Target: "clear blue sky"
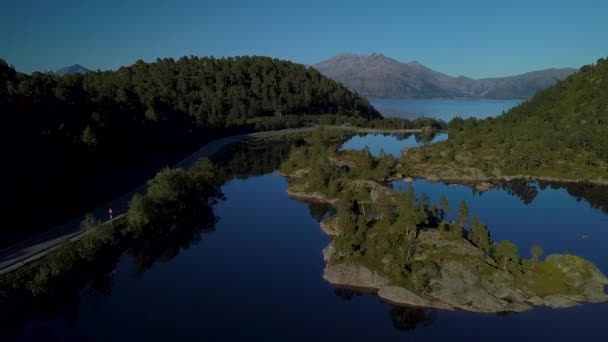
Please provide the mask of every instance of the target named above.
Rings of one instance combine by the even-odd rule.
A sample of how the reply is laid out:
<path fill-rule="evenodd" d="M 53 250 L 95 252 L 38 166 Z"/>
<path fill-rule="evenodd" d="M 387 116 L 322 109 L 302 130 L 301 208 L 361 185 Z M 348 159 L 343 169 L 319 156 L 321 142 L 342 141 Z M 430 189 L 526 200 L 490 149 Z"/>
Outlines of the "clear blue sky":
<path fill-rule="evenodd" d="M 455 76 L 461 74 L 472 77 L 504 76 L 549 67 L 578 67 L 608 56 L 608 1 L 603 0 L 451 1 L 329 1 L 236 1 L 170 1 L 166 0 L 130 1 L 103 1 L 75 0 L 35 1 L 21 0 L 3 4 L 0 14 L 0 56 L 21 71 L 47 70 L 78 63 L 92 69 L 114 69 L 140 59 L 151 61 L 158 57 L 179 57 L 185 55 L 233 56 L 238 55 L 264 55 L 310 64 L 320 61 L 342 52 L 365 54 L 376 52 L 404 61 L 417 60 L 428 66 Z"/>

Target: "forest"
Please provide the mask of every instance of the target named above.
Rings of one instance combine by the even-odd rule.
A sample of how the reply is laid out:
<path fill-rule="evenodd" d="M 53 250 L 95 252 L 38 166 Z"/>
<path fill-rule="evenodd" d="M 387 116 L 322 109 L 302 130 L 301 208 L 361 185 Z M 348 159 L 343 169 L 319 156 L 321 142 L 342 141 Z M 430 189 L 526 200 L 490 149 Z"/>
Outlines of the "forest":
<path fill-rule="evenodd" d="M 17 240 L 26 228 L 57 223 L 79 212 L 117 196 L 153 175 L 159 168 L 171 164 L 205 142 L 221 136 L 258 130 L 272 130 L 318 124 L 346 124 L 375 127 L 417 128 L 438 124 L 428 119 L 415 122 L 383 118 L 365 99 L 341 85 L 302 65 L 265 57 L 214 58 L 210 57 L 185 57 L 178 59 L 159 59 L 151 63 L 140 61 L 117 70 L 59 76 L 51 72 L 26 74 L 20 73 L 0 59 L 0 136 L 4 162 L 1 174 L 8 203 L 3 209 L 9 226 L 18 225 L 22 228 L 15 235 L 3 237 L 3 242 Z"/>
<path fill-rule="evenodd" d="M 424 164 L 447 165 L 455 165 L 480 168 L 487 176 L 525 175 L 575 180 L 605 180 L 608 173 L 608 61 L 600 58 L 596 64 L 583 66 L 579 71 L 552 87 L 538 92 L 534 97 L 500 116 L 483 120 L 455 118 L 448 125 L 449 137 L 448 141 L 421 149 L 414 157 Z"/>

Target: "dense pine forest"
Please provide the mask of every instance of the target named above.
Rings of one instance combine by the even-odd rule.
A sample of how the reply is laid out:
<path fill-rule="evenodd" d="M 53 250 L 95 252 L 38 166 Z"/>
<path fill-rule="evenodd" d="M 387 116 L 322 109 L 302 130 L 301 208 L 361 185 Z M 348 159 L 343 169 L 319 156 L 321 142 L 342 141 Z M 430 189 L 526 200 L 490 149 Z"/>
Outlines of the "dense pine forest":
<path fill-rule="evenodd" d="M 123 184 L 143 181 L 153 175 L 156 170 L 142 171 L 146 166 L 163 166 L 184 155 L 204 142 L 217 137 L 245 131 L 277 129 L 318 123 L 320 117 L 340 118 L 361 125 L 371 120 L 382 121 L 380 115 L 366 100 L 337 83 L 302 65 L 264 57 L 211 58 L 185 57 L 178 59 L 158 59 L 152 63 L 139 62 L 117 70 L 59 76 L 53 73 L 34 72 L 30 76 L 19 72 L 0 59 L 0 133 L 2 137 L 4 189 L 10 204 L 4 207 L 11 225 L 29 226 L 30 221 L 53 216 L 64 218 L 93 204 L 130 189 Z"/>
<path fill-rule="evenodd" d="M 531 99 L 500 116 L 483 120 L 471 119 L 455 119 L 449 123 L 449 140 L 426 148 L 409 156 L 424 164 L 451 165 L 479 168 L 486 176 L 517 175 L 524 175 L 554 177 L 563 179 L 606 180 L 608 176 L 608 61 L 600 58 L 596 64 L 584 66 L 576 73 L 548 89 L 540 91 Z"/>

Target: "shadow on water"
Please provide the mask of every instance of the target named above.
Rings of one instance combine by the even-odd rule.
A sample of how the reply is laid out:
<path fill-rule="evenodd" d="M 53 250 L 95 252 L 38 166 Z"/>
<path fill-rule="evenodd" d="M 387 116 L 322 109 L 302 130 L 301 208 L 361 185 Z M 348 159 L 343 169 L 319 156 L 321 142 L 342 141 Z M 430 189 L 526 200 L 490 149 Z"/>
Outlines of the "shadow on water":
<path fill-rule="evenodd" d="M 403 332 L 407 332 L 432 325 L 438 316 L 438 310 L 430 308 L 426 308 L 409 306 L 390 305 L 389 316 L 394 327 L 396 329 Z M 367 291 L 344 287 L 335 287 L 334 292 L 335 296 L 349 302 L 355 298 L 364 296 L 365 295 L 376 295 Z M 382 300 L 378 299 L 380 302 L 384 302 Z"/>
<path fill-rule="evenodd" d="M 0 332 L 9 334 L 17 332 L 27 326 L 28 321 L 34 320 L 41 321 L 50 321 L 62 317 L 68 324 L 76 320 L 81 298 L 88 298 L 95 307 L 95 302 L 100 302 L 112 292 L 114 282 L 113 273 L 121 258 L 125 255 L 129 255 L 134 264 L 136 273 L 140 278 L 155 264 L 169 262 L 174 259 L 182 252 L 198 244 L 205 233 L 212 232 L 218 220 L 211 210 L 197 217 L 197 222 L 183 223 L 175 228 L 164 232 L 157 232 L 144 236 L 140 241 L 125 252 L 117 250 L 110 253 L 88 265 L 84 271 L 80 269 L 68 278 L 54 284 L 48 295 L 32 298 L 26 295 L 21 295 L 17 298 L 11 298 L 0 306 Z"/>
<path fill-rule="evenodd" d="M 414 330 L 418 328 L 431 326 L 437 318 L 437 310 L 414 307 L 394 306 L 390 309 L 390 318 L 394 326 L 397 330 L 405 332 Z"/>
<path fill-rule="evenodd" d="M 170 229 L 150 232 L 134 245 L 124 249 L 117 249 L 104 254 L 103 258 L 96 260 L 83 270 L 79 269 L 76 273 L 56 284 L 49 291 L 50 295 L 34 298 L 24 294 L 9 298 L 6 302 L 0 303 L 0 335 L 20 334 L 30 321 L 52 321 L 60 319 L 69 324 L 78 318 L 81 297 L 96 302 L 102 302 L 112 291 L 114 281 L 113 272 L 123 256 L 130 256 L 136 273 L 140 278 L 157 263 L 169 263 L 182 252 L 199 244 L 204 235 L 214 231 L 218 220 L 212 209 L 193 216 L 174 225 Z M 231 145 L 220 152 L 213 160 L 223 168 L 225 182 L 235 179 L 271 173 L 286 159 L 292 146 L 301 143 L 300 138 L 268 142 L 255 140 Z M 314 211 L 322 220 L 331 208 L 318 206 L 311 210 L 311 215 Z"/>
<path fill-rule="evenodd" d="M 194 222 L 180 225 L 163 233 L 149 236 L 127 250 L 114 253 L 97 262 L 87 271 L 75 276 L 51 297 L 32 299 L 24 297 L 0 304 L 0 335 L 22 335 L 34 321 L 52 322 L 65 321 L 68 326 L 79 319 L 81 301 L 85 301 L 95 307 L 111 296 L 114 284 L 114 270 L 123 256 L 129 256 L 134 264 L 136 275 L 142 276 L 155 265 L 172 261 L 183 252 L 199 244 L 206 234 L 214 232 L 218 219 L 211 211 Z M 261 141 L 250 141 L 233 145 L 224 150 L 213 159 L 222 166 L 226 181 L 274 172 L 287 157 L 292 146 L 300 144 L 302 139 L 294 138 L 286 141 L 280 140 L 267 142 Z M 496 188 L 528 205 L 532 204 L 541 191 L 549 187 L 553 189 L 563 189 L 579 201 L 586 201 L 592 207 L 608 213 L 608 199 L 605 195 L 608 187 L 586 184 L 567 184 L 536 182 L 519 180 L 498 184 Z M 399 331 L 408 333 L 428 327 L 437 322 L 441 311 L 425 308 L 387 305 L 388 315 L 395 329 Z M 308 213 L 318 223 L 333 212 L 333 206 L 317 203 L 308 203 Z M 334 295 L 345 301 L 357 301 L 358 297 L 370 295 L 354 289 L 334 288 Z M 483 195 L 472 186 L 470 191 Z M 412 135 L 406 134 L 401 139 L 410 139 Z M 502 312 L 499 316 L 507 315 Z"/>

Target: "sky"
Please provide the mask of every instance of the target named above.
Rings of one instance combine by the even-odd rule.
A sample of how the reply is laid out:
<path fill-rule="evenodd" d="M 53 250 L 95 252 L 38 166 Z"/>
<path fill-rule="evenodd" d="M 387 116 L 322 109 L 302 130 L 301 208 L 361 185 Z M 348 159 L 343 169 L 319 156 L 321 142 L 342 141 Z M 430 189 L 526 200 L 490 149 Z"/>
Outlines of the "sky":
<path fill-rule="evenodd" d="M 500 0 L 468 1 L 464 0 L 388 1 L 319 1 L 315 0 L 299 1 L 239 1 L 235 0 L 195 1 L 164 0 L 130 1 L 51 0 L 43 1 L 22 0 L 3 3 L 0 15 L 0 57 L 22 72 L 55 70 L 66 65 L 80 64 L 90 69 L 112 70 L 139 60 L 150 61 L 165 57 L 178 58 L 185 55 L 212 56 L 264 55 L 311 65 L 340 53 L 370 54 L 377 52 L 404 62 L 415 60 L 429 67 L 453 76 L 463 75 L 476 78 L 505 76 L 552 67 L 578 67 L 608 56 L 608 0 Z"/>

